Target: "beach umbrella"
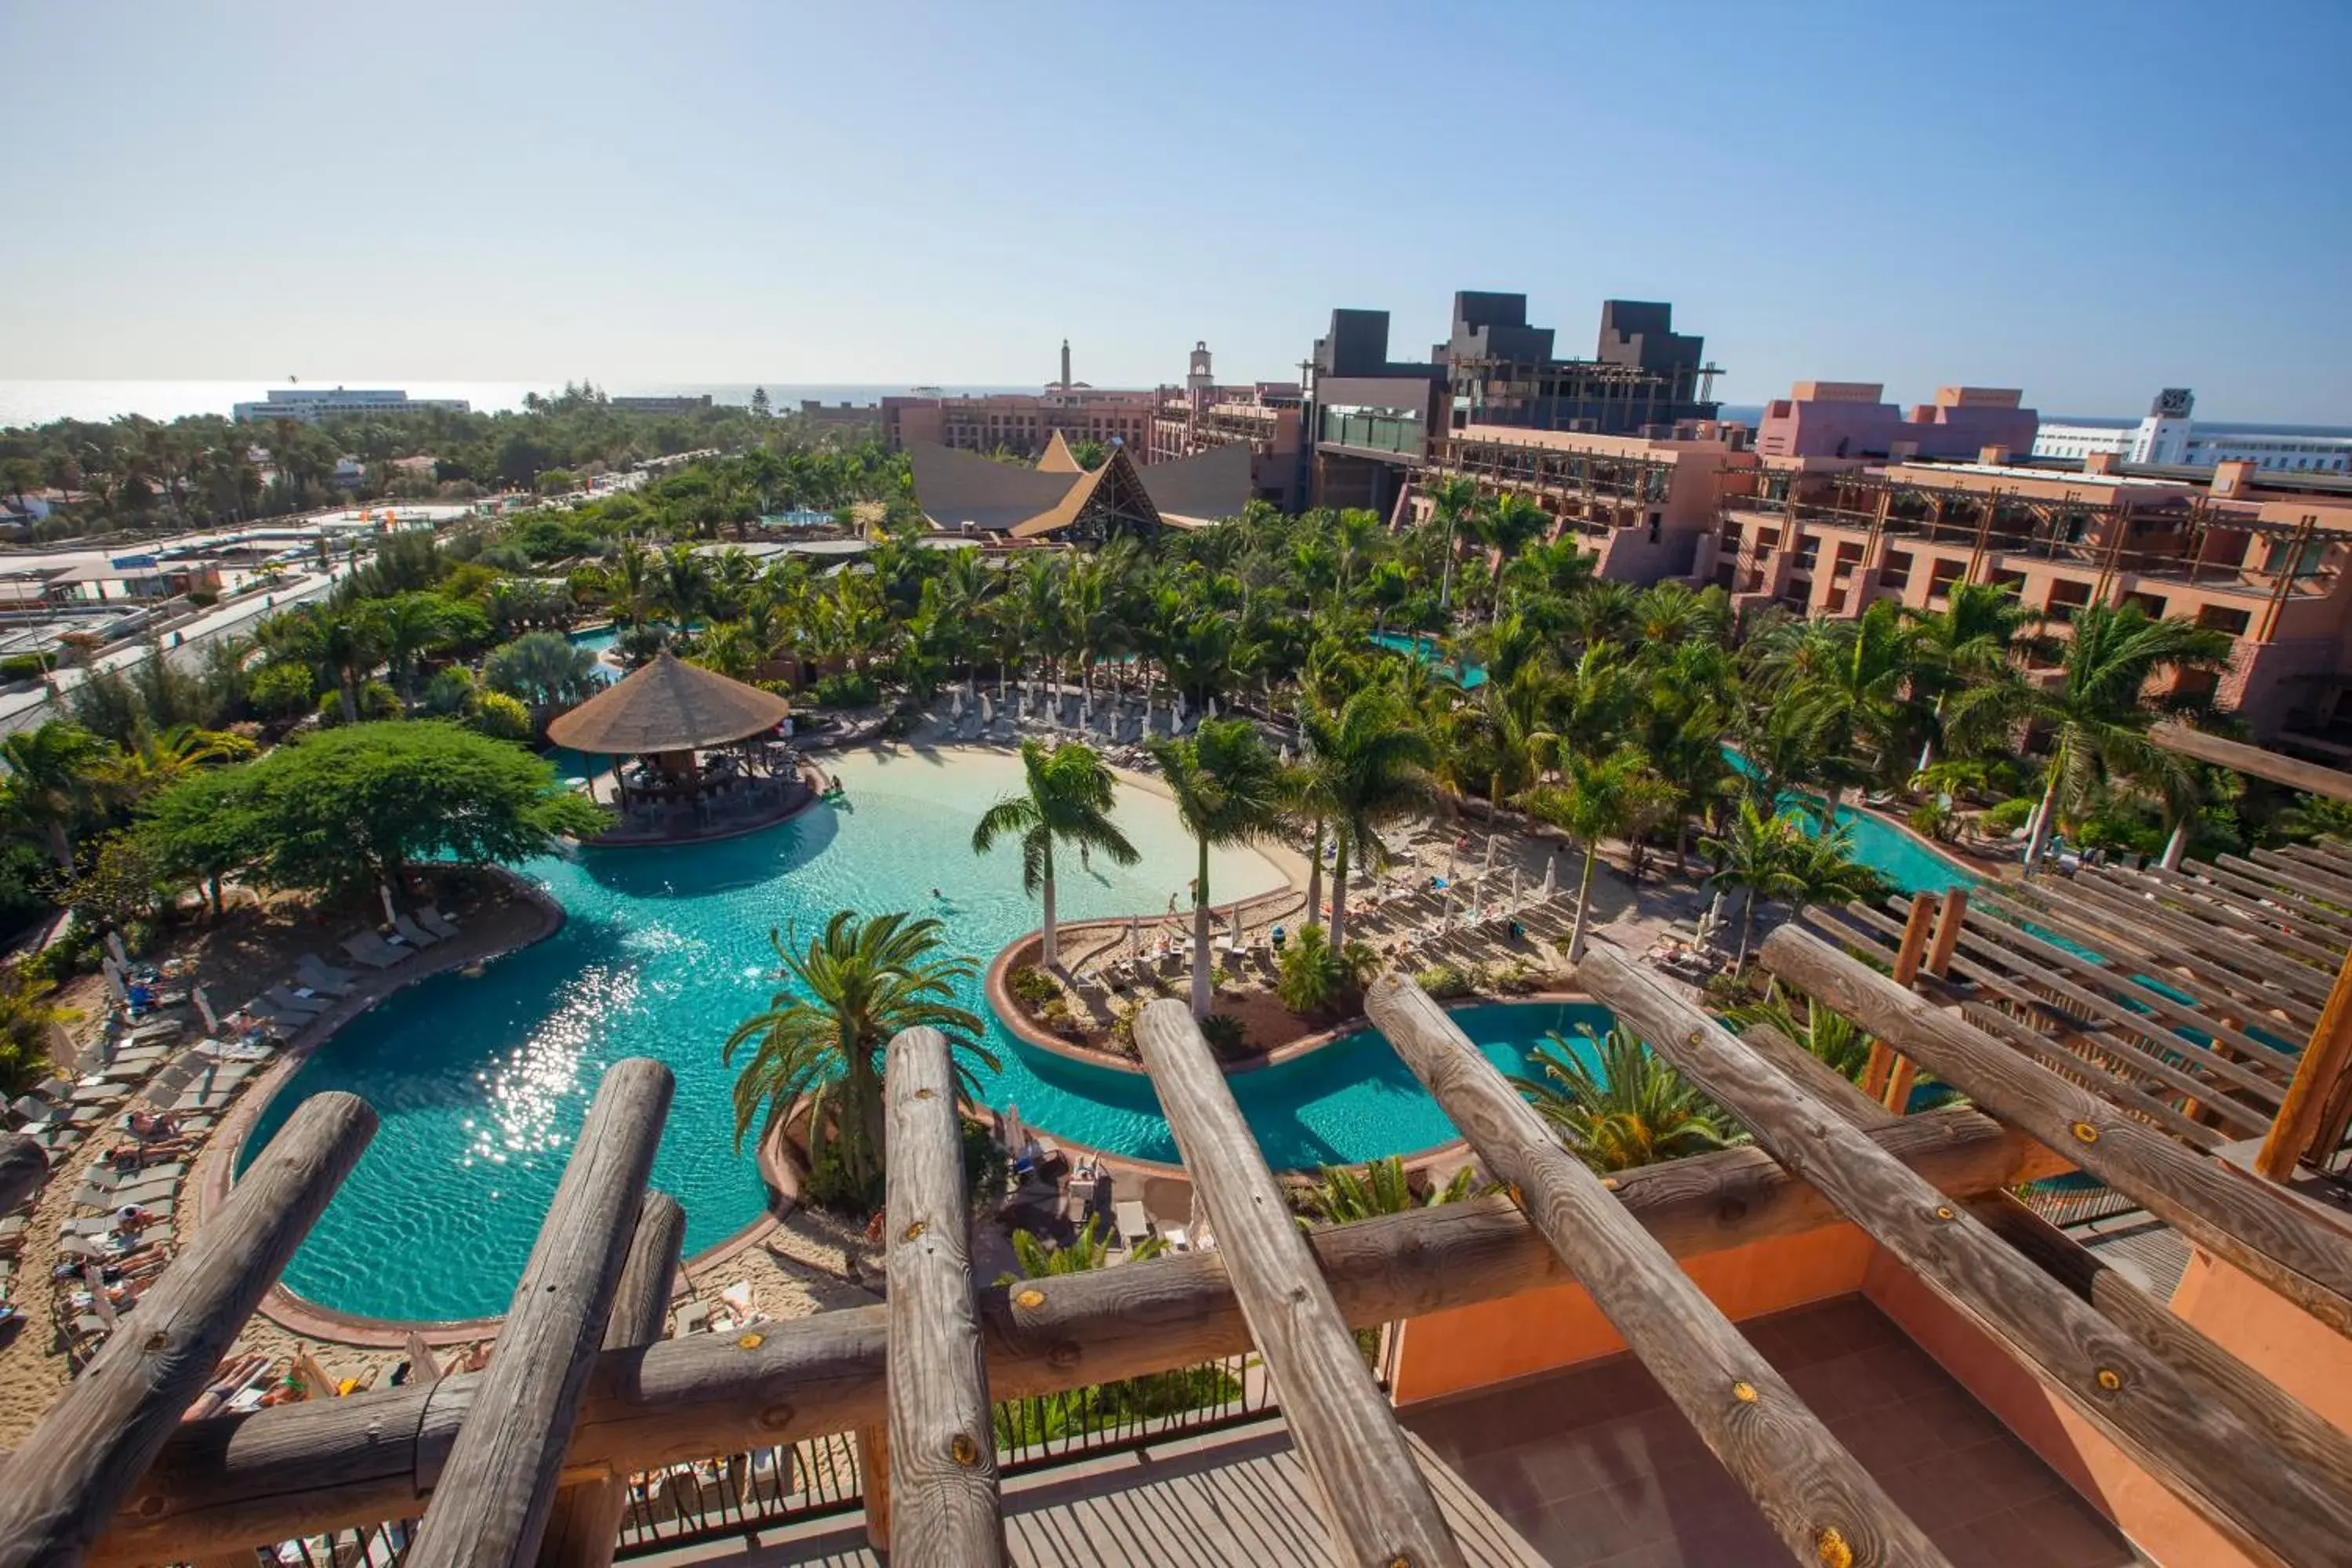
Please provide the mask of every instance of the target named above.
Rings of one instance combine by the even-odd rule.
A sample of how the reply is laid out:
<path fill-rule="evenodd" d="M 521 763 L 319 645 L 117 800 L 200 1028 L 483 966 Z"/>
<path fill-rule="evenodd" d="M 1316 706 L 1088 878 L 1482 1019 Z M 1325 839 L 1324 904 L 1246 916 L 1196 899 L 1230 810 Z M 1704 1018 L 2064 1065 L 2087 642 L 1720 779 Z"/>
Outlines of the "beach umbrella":
<path fill-rule="evenodd" d="M 1186 696 L 1181 689 L 1177 691 L 1173 714 L 1173 721 L 1180 726 L 1183 722 L 1187 710 Z"/>
<path fill-rule="evenodd" d="M 217 1016 L 209 1002 L 205 987 L 198 985 L 192 991 L 192 997 L 205 1023 L 207 1036 L 217 1034 L 219 1026 Z"/>
<path fill-rule="evenodd" d="M 109 1298 L 101 1268 L 94 1262 L 84 1266 L 83 1279 L 92 1297 L 92 1311 L 109 1330 L 113 1329 L 117 1321 L 115 1310 Z"/>
<path fill-rule="evenodd" d="M 1449 885 L 1454 880 L 1456 869 L 1456 851 L 1454 844 L 1449 842 L 1447 851 L 1444 879 Z"/>
<path fill-rule="evenodd" d="M 1521 907 L 1521 868 L 1515 863 L 1511 869 L 1511 885 L 1510 908 L 1515 912 Z"/>
<path fill-rule="evenodd" d="M 129 960 L 125 947 L 119 932 L 110 929 L 104 935 L 105 944 L 117 964 L 127 970 L 129 966 Z"/>
<path fill-rule="evenodd" d="M 127 1005 L 130 999 L 121 966 L 110 956 L 102 960 L 101 967 L 107 985 L 117 1002 Z"/>
<path fill-rule="evenodd" d="M 1548 902 L 1554 895 L 1556 889 L 1556 876 L 1558 866 L 1558 855 L 1556 850 L 1547 860 L 1540 897 Z"/>
<path fill-rule="evenodd" d="M 964 693 L 960 686 L 951 693 L 950 712 L 950 721 L 959 722 L 963 715 L 964 702 Z"/>
<path fill-rule="evenodd" d="M 1454 900 L 1454 888 L 1452 880 L 1449 877 L 1444 892 L 1444 902 L 1440 919 L 1440 929 L 1443 930 L 1451 925 Z"/>
<path fill-rule="evenodd" d="M 379 889 L 386 924 L 395 924 L 397 918 L 392 889 L 388 884 L 379 883 Z"/>
<path fill-rule="evenodd" d="M 1130 927 L 1129 949 L 1130 956 L 1139 956 L 1141 952 L 1140 935 L 1140 915 L 1131 915 L 1130 920 Z"/>
<path fill-rule="evenodd" d="M 1490 833 L 1487 839 L 1482 868 L 1482 874 L 1492 870 L 1499 835 Z"/>
<path fill-rule="evenodd" d="M 1242 910 L 1240 901 L 1236 900 L 1231 908 L 1231 927 L 1230 944 L 1235 949 L 1239 949 L 1243 943 L 1243 929 Z"/>
<path fill-rule="evenodd" d="M 1720 928 L 1724 919 L 1724 909 L 1727 894 L 1724 889 L 1717 889 L 1707 912 L 1705 929 L 1709 931 Z"/>
<path fill-rule="evenodd" d="M 405 1352 L 410 1363 L 409 1386 L 423 1388 L 431 1386 L 441 1379 L 441 1371 L 429 1347 L 420 1335 L 412 1329 L 405 1338 Z"/>
<path fill-rule="evenodd" d="M 1007 1152 L 1015 1158 L 1019 1157 L 1026 1141 L 1025 1134 L 1017 1104 L 1008 1104 L 1003 1118 L 1003 1132 Z"/>
<path fill-rule="evenodd" d="M 1282 766 L 1286 767 L 1293 765 L 1295 759 L 1293 751 L 1290 745 L 1286 742 L 1279 750 L 1279 761 Z"/>
<path fill-rule="evenodd" d="M 1212 694 L 1206 700 L 1206 713 L 1208 718 L 1213 721 L 1218 718 L 1219 714 L 1218 707 L 1215 697 Z"/>
<path fill-rule="evenodd" d="M 980 715 L 983 726 L 992 724 L 994 721 L 994 711 L 993 705 L 988 694 L 982 692 L 978 698 Z"/>

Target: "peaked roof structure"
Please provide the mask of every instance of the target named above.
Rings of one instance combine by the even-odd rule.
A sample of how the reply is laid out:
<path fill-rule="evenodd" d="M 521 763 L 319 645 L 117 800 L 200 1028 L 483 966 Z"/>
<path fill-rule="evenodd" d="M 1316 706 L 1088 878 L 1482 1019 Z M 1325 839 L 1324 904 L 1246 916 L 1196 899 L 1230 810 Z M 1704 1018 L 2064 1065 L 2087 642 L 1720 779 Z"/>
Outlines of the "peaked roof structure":
<path fill-rule="evenodd" d="M 946 531 L 976 530 L 1024 540 L 1097 537 L 1122 527 L 1198 526 L 1237 514 L 1251 495 L 1250 450 L 1240 444 L 1169 464 L 1139 466 L 1128 447 L 1114 445 L 1101 468 L 1089 471 L 1080 466 L 1062 433 L 1055 431 L 1036 466 L 1025 468 L 926 441 L 907 443 L 917 501 L 934 526 Z"/>
<path fill-rule="evenodd" d="M 723 744 L 772 729 L 789 714 L 790 703 L 771 692 L 679 660 L 666 648 L 635 672 L 551 721 L 547 734 L 555 744 L 591 753 L 631 755 L 688 751 Z"/>

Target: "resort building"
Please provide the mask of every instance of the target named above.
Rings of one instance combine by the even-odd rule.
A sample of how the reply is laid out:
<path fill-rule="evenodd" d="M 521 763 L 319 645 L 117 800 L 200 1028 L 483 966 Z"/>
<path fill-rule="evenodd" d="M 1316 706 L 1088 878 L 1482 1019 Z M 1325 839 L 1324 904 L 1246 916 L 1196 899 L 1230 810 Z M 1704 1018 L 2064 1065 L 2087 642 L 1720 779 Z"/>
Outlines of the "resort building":
<path fill-rule="evenodd" d="M 1436 438 L 1409 504 L 1418 517 L 1428 515 L 1428 481 L 1460 477 L 1475 480 L 1482 494 L 1515 493 L 1529 498 L 1555 519 L 1552 538 L 1573 537 L 1596 558 L 1595 572 L 1601 578 L 1645 584 L 1693 574 L 1704 542 L 1713 536 L 1728 475 L 1753 470 L 1757 458 L 1739 445 L 1741 428 L 1696 421 L 1664 436 L 1619 436 L 1472 425 Z"/>
<path fill-rule="evenodd" d="M 2077 420 L 2043 423 L 2031 445 L 2035 458 L 2078 460 L 2108 455 L 2135 465 L 2210 469 L 2226 462 L 2246 462 L 2267 473 L 2352 473 L 2352 435 L 2251 426 L 2198 428 L 2192 419 L 2193 392 L 2187 388 L 2167 388 L 2155 396 L 2148 414 L 2137 423 Z"/>
<path fill-rule="evenodd" d="M 1244 385 L 1219 385 L 1214 380 L 1210 349 L 1203 341 L 1196 344 L 1183 388 L 1161 388 L 1160 406 L 1151 422 L 1146 461 L 1153 465 L 1176 461 L 1231 444 L 1244 446 L 1250 454 L 1253 496 L 1286 510 L 1294 510 L 1300 465 L 1301 391 L 1297 383 L 1259 382 Z"/>
<path fill-rule="evenodd" d="M 1114 532 L 1206 525 L 1238 514 L 1251 497 L 1251 454 L 1239 443 L 1215 447 L 1185 459 L 1144 468 L 1125 447 L 1111 447 L 1102 466 L 1089 471 L 1080 465 L 1067 442 L 1055 431 L 1034 466 L 1023 467 L 923 440 L 908 447 L 917 502 L 936 531 L 999 543 L 1098 542 Z"/>
<path fill-rule="evenodd" d="M 1614 300 L 1603 302 L 1596 355 L 1588 361 L 1555 357 L 1552 330 L 1528 325 L 1525 295 L 1465 290 L 1455 295 L 1450 336 L 1423 362 L 1390 361 L 1387 311 L 1335 310 L 1328 335 L 1317 341 L 1307 366 L 1305 419 L 1313 444 L 1306 489 L 1313 504 L 1369 508 L 1389 514 L 1427 459 L 1433 435 L 1479 425 L 1623 436 L 1661 435 L 1685 422 L 1712 420 L 1719 409 L 1710 395 L 1718 368 L 1705 363 L 1702 338 L 1673 332 L 1670 304 Z"/>
<path fill-rule="evenodd" d="M 1907 414 L 1884 399 L 1882 384 L 1809 381 L 1796 384 L 1788 396 L 1767 404 L 1753 441 L 1757 452 L 1775 457 L 1964 458 L 1992 446 L 2017 452 L 2035 447 L 2038 417 L 2016 389 L 1948 386 L 1939 388 L 1933 403 L 1916 406 Z"/>
<path fill-rule="evenodd" d="M 270 389 L 264 400 L 234 404 L 233 419 L 242 422 L 269 422 L 287 418 L 312 424 L 330 417 L 398 415 L 435 411 L 469 413 L 471 405 L 464 399 L 412 399 L 405 391 L 386 389 L 352 389 L 338 387 L 328 389 L 289 387 Z"/>
<path fill-rule="evenodd" d="M 1991 447 L 1972 463 L 1841 463 L 1833 459 L 1759 456 L 1755 468 L 1725 473 L 1718 533 L 1694 574 L 1731 591 L 1736 607 L 1776 603 L 1811 616 L 1855 616 L 1882 597 L 1918 610 L 1941 607 L 1955 582 L 2014 584 L 2025 604 L 2061 627 L 2084 605 L 2132 603 L 2232 634 L 2237 648 L 2217 695 L 2265 737 L 2336 722 L 2352 658 L 2352 500 L 2263 489 L 2252 463 L 2222 464 L 2208 482 L 2121 473 L 2112 457 L 2098 455 L 2083 473 L 2022 466 Z M 2211 675 L 2183 673 L 2168 678 L 2176 692 L 2217 683 Z"/>
<path fill-rule="evenodd" d="M 1055 434 L 1072 443 L 1087 440 L 1126 447 L 1141 455 L 1149 447 L 1152 419 L 1161 399 L 1155 390 L 1100 390 L 1072 379 L 1067 340 L 1063 342 L 1060 378 L 1036 394 L 885 396 L 877 414 L 886 445 L 900 450 L 926 442 L 964 451 L 1006 451 L 1034 456 L 1044 453 Z"/>

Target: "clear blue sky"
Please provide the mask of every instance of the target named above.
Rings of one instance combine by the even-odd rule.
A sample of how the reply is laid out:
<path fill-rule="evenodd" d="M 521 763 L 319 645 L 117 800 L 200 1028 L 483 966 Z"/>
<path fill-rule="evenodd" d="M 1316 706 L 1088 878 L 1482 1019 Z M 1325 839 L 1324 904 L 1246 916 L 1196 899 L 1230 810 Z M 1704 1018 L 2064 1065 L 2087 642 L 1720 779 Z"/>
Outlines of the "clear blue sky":
<path fill-rule="evenodd" d="M 1193 339 L 1208 339 L 1227 378 L 1288 376 L 1337 304 L 1391 309 L 1400 353 L 1426 350 L 1457 287 L 1521 289 L 1569 352 L 1588 353 L 1603 296 L 1666 299 L 1728 372 L 1721 395 L 1753 403 L 1803 377 L 1879 380 L 1906 401 L 1952 380 L 2021 385 L 2043 411 L 2136 412 L 2159 384 L 2193 384 L 2206 416 L 2352 423 L 2352 203 L 2341 160 L 2352 129 L 2352 5 L 2132 3 L 1945 5 L 1278 5 L 502 4 L 8 5 L 0 18 L 11 105 L 0 180 L 0 374 L 13 376 L 551 378 L 586 374 L 610 386 L 674 381 L 1028 383 L 1047 378 L 1066 333 L 1082 379 L 1114 385 L 1176 379 Z"/>

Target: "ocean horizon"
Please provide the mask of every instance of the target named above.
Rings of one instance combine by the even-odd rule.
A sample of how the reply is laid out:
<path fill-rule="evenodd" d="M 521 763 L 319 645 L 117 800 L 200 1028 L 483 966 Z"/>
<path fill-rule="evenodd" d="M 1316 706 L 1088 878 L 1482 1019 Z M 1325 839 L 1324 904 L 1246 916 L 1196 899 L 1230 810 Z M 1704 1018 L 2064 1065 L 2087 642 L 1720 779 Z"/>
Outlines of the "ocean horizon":
<path fill-rule="evenodd" d="M 97 422 L 134 415 L 163 422 L 197 415 L 228 416 L 236 402 L 259 400 L 285 382 L 226 379 L 0 379 L 0 428 L 38 425 L 65 417 Z M 717 403 L 747 406 L 755 387 L 764 385 L 778 410 L 794 409 L 803 400 L 870 404 L 884 395 L 908 395 L 914 386 L 902 384 L 807 384 L 789 382 L 597 382 L 611 395 L 665 396 L 710 395 Z M 357 376 L 309 378 L 298 384 L 310 389 L 340 386 L 399 389 L 416 398 L 461 398 L 478 413 L 520 409 L 527 393 L 552 395 L 562 390 L 562 381 L 509 380 L 439 381 Z M 1036 386 L 921 384 L 950 395 L 1034 391 Z"/>

